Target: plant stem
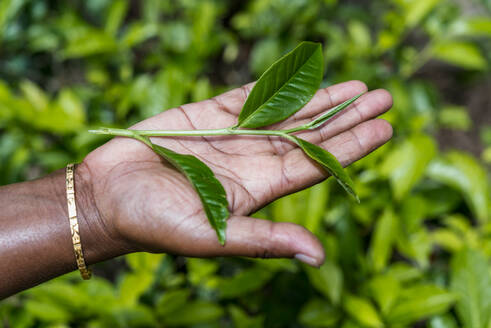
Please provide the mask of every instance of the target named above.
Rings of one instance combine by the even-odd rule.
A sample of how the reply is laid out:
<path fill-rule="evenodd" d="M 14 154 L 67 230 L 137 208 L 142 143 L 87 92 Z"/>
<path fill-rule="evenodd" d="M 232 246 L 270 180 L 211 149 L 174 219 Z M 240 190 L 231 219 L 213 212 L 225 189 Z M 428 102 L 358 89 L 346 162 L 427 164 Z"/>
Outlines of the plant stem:
<path fill-rule="evenodd" d="M 281 130 L 282 133 L 286 135 L 288 135 L 288 134 L 304 130 L 309 129 L 309 126 L 307 125 L 302 125 L 297 127 L 285 130 Z"/>
<path fill-rule="evenodd" d="M 90 130 L 91 133 L 107 135 L 131 137 L 136 138 L 144 142 L 141 138 L 144 137 L 158 136 L 162 137 L 169 136 L 212 136 L 235 135 L 264 135 L 284 137 L 288 138 L 288 135 L 295 132 L 317 128 L 323 124 L 332 117 L 350 105 L 364 93 L 361 93 L 338 105 L 327 112 L 308 123 L 293 128 L 282 130 L 255 130 L 239 129 L 237 125 L 228 128 L 199 130 L 134 130 L 111 128 L 101 128 L 97 130 Z M 145 138 L 147 145 L 149 142 L 147 138 Z"/>
<path fill-rule="evenodd" d="M 285 136 L 287 130 L 281 130 L 277 131 L 273 130 L 247 130 L 226 128 L 222 129 L 198 130 L 134 130 L 111 128 L 102 128 L 95 130 L 90 130 L 91 133 L 109 135 L 131 137 L 140 136 L 144 136 L 148 137 L 153 136 L 212 136 L 235 135 L 260 135 Z"/>

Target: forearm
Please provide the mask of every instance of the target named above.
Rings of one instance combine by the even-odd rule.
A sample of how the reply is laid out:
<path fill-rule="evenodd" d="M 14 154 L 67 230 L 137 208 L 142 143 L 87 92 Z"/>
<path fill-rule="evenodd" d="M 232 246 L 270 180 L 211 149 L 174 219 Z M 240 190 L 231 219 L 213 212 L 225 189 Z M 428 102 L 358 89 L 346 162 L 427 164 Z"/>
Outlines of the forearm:
<path fill-rule="evenodd" d="M 77 269 L 75 259 L 67 211 L 65 181 L 65 170 L 59 170 L 43 178 L 32 181 L 0 187 L 0 299 L 55 277 L 71 271 Z M 82 168 L 77 168 L 75 178 L 76 200 L 80 233 L 85 260 L 89 265 L 121 254 L 125 251 L 111 237 L 106 234 L 90 191 L 90 184 L 87 180 L 87 175 Z"/>

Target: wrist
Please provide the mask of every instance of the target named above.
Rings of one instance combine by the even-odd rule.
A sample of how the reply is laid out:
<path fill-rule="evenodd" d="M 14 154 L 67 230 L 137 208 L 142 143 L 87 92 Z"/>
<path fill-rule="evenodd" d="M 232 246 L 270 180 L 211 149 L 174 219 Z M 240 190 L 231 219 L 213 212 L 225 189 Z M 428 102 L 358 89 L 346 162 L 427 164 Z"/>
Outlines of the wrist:
<path fill-rule="evenodd" d="M 124 243 L 120 241 L 110 228 L 110 225 L 106 224 L 103 217 L 98 209 L 96 200 L 94 196 L 92 179 L 89 167 L 84 162 L 76 165 L 74 173 L 75 196 L 80 237 L 84 258 L 87 265 L 92 264 L 112 258 L 129 252 Z M 73 251 L 73 244 L 71 239 L 67 205 L 66 187 L 65 183 L 66 171 L 63 169 L 53 173 L 53 186 L 63 212 L 66 228 L 68 238 L 67 243 Z M 75 256 L 73 253 L 73 263 L 75 264 Z"/>

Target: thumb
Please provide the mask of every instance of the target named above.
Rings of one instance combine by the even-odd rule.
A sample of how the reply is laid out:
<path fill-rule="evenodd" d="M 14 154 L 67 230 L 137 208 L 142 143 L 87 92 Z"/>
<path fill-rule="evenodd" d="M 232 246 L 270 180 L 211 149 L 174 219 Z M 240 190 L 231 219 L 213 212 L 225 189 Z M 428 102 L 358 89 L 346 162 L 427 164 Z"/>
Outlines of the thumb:
<path fill-rule="evenodd" d="M 212 247 L 213 256 L 239 256 L 269 258 L 295 258 L 309 265 L 319 267 L 324 261 L 325 255 L 324 250 L 322 245 L 315 235 L 300 225 L 284 222 L 276 222 L 248 217 L 240 216 L 233 216 L 228 220 L 227 235 L 227 240 L 225 246 L 221 246 L 217 243 L 217 247 Z"/>

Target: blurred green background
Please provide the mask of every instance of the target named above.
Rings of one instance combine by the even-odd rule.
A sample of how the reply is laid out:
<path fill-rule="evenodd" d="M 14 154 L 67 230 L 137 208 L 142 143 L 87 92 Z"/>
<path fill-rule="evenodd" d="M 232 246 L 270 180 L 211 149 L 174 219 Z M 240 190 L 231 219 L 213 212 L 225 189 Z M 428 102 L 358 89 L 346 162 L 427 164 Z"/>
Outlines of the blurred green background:
<path fill-rule="evenodd" d="M 325 246 L 328 261 L 318 271 L 291 260 L 259 260 L 239 258 L 195 259 L 166 255 L 134 254 L 96 265 L 94 279 L 83 283 L 76 271 L 0 302 L 0 327 L 344 327 L 374 327 L 491 328 L 491 210 L 489 170 L 491 161 L 491 2 L 487 0 L 390 0 L 386 1 L 286 0 L 215 1 L 211 0 L 82 1 L 0 0 L 0 185 L 34 178 L 83 158 L 87 153 L 108 139 L 86 133 L 88 129 L 102 125 L 124 127 L 169 108 L 192 101 L 202 100 L 255 79 L 275 60 L 303 40 L 323 42 L 326 68 L 324 86 L 355 78 L 366 82 L 370 89 L 382 87 L 392 91 L 395 107 L 383 117 L 394 125 L 394 140 L 349 168 L 362 201 L 359 205 L 350 200 L 335 182 L 329 180 L 304 191 L 279 200 L 257 213 L 257 217 L 301 223 L 319 236 Z"/>

